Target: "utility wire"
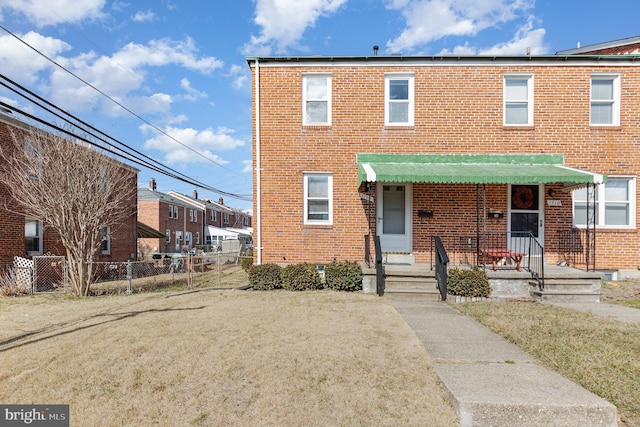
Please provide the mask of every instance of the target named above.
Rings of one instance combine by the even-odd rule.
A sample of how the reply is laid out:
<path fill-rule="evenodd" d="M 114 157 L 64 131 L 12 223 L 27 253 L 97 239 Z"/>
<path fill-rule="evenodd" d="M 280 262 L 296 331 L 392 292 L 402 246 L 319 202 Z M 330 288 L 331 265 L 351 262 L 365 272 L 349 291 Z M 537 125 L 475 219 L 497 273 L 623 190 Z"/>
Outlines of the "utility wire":
<path fill-rule="evenodd" d="M 26 42 L 8 29 L 0 24 L 0 28 L 32 50 L 47 60 L 74 77 L 86 85 L 90 87 L 132 115 L 167 137 L 201 157 L 209 161 L 217 166 L 230 171 L 228 168 L 188 146 L 147 120 L 142 117 L 92 84 L 83 79 L 71 71 Z"/>

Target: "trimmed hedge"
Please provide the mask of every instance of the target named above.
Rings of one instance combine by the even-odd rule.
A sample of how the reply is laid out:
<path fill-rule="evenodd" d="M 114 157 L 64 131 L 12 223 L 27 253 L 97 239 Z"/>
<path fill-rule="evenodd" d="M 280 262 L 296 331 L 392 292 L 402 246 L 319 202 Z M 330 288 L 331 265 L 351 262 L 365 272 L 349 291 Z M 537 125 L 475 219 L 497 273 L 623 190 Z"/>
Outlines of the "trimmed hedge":
<path fill-rule="evenodd" d="M 282 287 L 281 267 L 276 264 L 263 264 L 259 265 L 251 265 L 248 270 L 249 274 L 249 283 L 254 290 L 270 290 L 283 288 Z"/>
<path fill-rule="evenodd" d="M 319 289 L 323 288 L 317 269 L 314 266 L 307 263 L 301 263 L 297 264 L 291 264 L 281 269 L 282 283 L 284 289 L 298 291 Z"/>
<path fill-rule="evenodd" d="M 448 275 L 447 288 L 448 294 L 469 297 L 489 297 L 491 293 L 491 289 L 487 275 L 485 271 L 477 267 L 473 267 L 472 269 L 466 269 L 454 268 L 449 270 Z"/>
<path fill-rule="evenodd" d="M 347 261 L 342 262 L 334 261 L 326 265 L 324 270 L 325 274 L 325 281 L 326 287 L 336 290 L 343 291 L 357 291 L 362 290 L 362 282 L 363 274 L 360 263 Z"/>

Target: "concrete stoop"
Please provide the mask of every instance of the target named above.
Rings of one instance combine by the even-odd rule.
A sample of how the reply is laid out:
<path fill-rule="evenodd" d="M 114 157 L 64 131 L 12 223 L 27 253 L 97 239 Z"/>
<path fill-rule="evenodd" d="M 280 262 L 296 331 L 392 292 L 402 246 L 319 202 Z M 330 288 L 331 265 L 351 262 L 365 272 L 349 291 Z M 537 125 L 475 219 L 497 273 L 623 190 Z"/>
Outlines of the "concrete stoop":
<path fill-rule="evenodd" d="M 574 278 L 547 278 L 545 281 L 544 291 L 540 291 L 535 282 L 531 282 L 532 289 L 531 295 L 538 300 L 550 302 L 600 302 L 601 281 L 600 277 L 595 278 L 583 277 L 576 277 Z"/>

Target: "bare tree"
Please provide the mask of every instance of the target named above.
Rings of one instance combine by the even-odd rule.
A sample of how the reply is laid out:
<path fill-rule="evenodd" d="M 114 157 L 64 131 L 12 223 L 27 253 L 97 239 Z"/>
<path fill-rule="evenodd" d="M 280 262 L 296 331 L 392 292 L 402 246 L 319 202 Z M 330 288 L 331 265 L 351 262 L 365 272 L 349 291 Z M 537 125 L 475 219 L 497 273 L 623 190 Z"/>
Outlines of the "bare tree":
<path fill-rule="evenodd" d="M 132 193 L 136 191 L 136 174 L 134 170 L 83 143 L 73 141 L 62 135 L 31 128 L 26 132 L 12 131 L 12 143 L 0 149 L 0 156 L 5 162 L 2 178 L 16 206 L 7 208 L 42 221 L 44 226 L 56 231 L 66 252 L 68 275 L 72 291 L 76 295 L 87 296 L 93 280 L 93 263 L 99 253 L 104 237 L 101 233 L 105 226 L 118 225 L 136 212 L 131 205 Z"/>

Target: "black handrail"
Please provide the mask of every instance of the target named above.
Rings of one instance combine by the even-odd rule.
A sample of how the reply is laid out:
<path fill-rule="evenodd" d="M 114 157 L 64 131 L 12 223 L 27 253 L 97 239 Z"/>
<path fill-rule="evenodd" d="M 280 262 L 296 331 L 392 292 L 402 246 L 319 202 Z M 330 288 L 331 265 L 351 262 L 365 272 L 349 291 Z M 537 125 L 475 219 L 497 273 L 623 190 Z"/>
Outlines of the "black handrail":
<path fill-rule="evenodd" d="M 435 236 L 433 237 L 436 249 L 436 277 L 438 288 L 440 292 L 442 301 L 446 301 L 447 293 L 447 266 L 449 262 L 449 258 L 447 254 L 446 250 L 439 236 Z"/>
<path fill-rule="evenodd" d="M 376 277 L 376 288 L 378 296 L 383 296 L 385 288 L 384 275 L 384 271 L 382 263 L 383 258 L 382 253 L 380 241 L 380 236 L 374 236 L 375 255 Z"/>

